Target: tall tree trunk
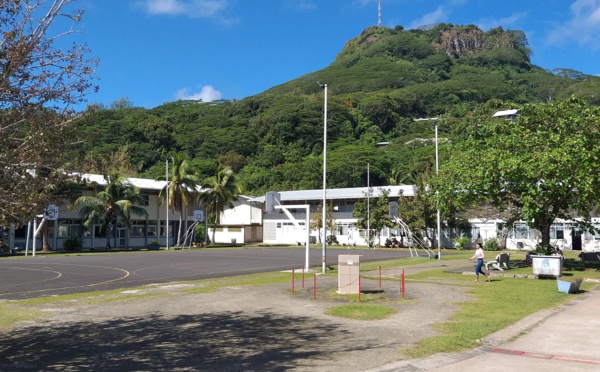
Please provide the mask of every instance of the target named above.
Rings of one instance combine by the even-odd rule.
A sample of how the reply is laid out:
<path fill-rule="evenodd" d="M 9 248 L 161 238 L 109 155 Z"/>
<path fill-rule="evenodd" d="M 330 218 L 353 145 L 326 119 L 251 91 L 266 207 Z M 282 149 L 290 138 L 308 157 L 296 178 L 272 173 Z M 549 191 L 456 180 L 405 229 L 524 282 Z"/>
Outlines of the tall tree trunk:
<path fill-rule="evenodd" d="M 550 230 L 551 222 L 547 221 L 543 221 L 540 223 L 541 243 L 542 247 L 546 247 L 550 246 Z"/>
<path fill-rule="evenodd" d="M 111 242 L 110 242 L 112 238 L 112 224 L 110 221 L 107 225 L 106 230 L 106 249 L 109 250 L 111 249 Z"/>
<path fill-rule="evenodd" d="M 42 251 L 44 252 L 48 252 L 50 249 L 50 247 L 48 243 L 48 227 L 49 221 L 46 220 L 43 225 L 42 228 Z"/>
<path fill-rule="evenodd" d="M 179 223 L 178 230 L 178 234 L 176 246 L 179 247 L 183 246 L 182 245 L 182 233 L 183 219 L 183 215 L 185 212 L 185 206 L 182 206 L 181 211 L 180 209 Z"/>

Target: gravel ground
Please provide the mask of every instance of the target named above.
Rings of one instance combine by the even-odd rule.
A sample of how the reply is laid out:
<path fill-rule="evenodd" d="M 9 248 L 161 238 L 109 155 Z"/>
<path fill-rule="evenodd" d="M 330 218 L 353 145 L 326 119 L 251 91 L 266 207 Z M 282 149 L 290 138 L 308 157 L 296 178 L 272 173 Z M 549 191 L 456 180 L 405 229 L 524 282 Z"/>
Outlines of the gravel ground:
<path fill-rule="evenodd" d="M 317 301 L 313 301 L 312 275 L 303 288 L 297 280 L 295 293 L 291 294 L 291 283 L 282 285 L 226 287 L 214 292 L 198 294 L 186 294 L 176 290 L 197 284 L 173 284 L 139 289 L 137 293 L 164 292 L 159 296 L 147 296 L 131 301 L 85 305 L 75 302 L 64 305 L 46 305 L 42 309 L 53 314 L 48 319 L 20 323 L 0 338 L 0 370 L 23 371 L 159 371 L 364 371 L 403 359 L 402 351 L 415 345 L 418 341 L 436 334 L 432 325 L 446 320 L 457 309 L 453 303 L 466 300 L 471 283 L 406 283 L 405 300 L 401 300 L 399 280 L 383 280 L 380 293 L 377 280 L 362 279 L 363 301 L 378 298 L 377 302 L 398 309 L 396 314 L 383 320 L 361 321 L 335 317 L 324 314 L 329 307 L 348 301 L 335 295 L 337 277 L 317 277 Z M 416 267 L 407 267 L 407 274 L 420 270 L 442 266 L 437 261 Z M 382 275 L 397 278 L 397 271 L 387 271 Z"/>

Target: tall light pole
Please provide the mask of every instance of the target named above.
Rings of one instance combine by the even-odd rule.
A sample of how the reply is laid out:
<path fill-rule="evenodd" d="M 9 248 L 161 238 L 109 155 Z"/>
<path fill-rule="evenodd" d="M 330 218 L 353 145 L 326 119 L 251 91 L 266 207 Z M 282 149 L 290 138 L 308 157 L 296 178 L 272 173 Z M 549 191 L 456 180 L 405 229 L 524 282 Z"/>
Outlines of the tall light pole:
<path fill-rule="evenodd" d="M 322 228 L 323 232 L 322 245 L 322 272 L 325 273 L 326 271 L 326 217 L 326 167 L 327 133 L 327 108 L 328 84 L 323 84 L 317 81 L 317 83 L 324 91 L 324 124 L 323 147 L 323 195 L 322 218 Z"/>
<path fill-rule="evenodd" d="M 439 204 L 439 194 L 436 190 L 437 198 L 436 197 L 437 214 L 437 233 L 438 253 L 438 260 L 441 260 L 441 224 Z M 436 156 L 436 176 L 439 176 L 439 158 L 438 135 L 438 127 L 436 124 L 435 129 L 435 134 Z"/>
<path fill-rule="evenodd" d="M 370 165 L 368 162 L 367 167 L 367 237 L 368 249 L 370 249 Z"/>
<path fill-rule="evenodd" d="M 166 250 L 169 250 L 169 169 L 168 165 L 169 161 L 169 157 L 167 157 L 166 160 L 166 213 Z"/>

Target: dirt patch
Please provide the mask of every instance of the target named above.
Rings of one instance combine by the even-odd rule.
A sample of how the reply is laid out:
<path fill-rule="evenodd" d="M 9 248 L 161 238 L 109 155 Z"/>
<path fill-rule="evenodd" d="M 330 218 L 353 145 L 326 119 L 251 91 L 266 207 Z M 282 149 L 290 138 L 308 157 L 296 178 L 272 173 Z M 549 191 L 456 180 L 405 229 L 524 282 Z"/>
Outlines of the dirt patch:
<path fill-rule="evenodd" d="M 446 320 L 456 309 L 454 303 L 468 299 L 469 285 L 456 285 L 407 282 L 405 298 L 401 299 L 399 281 L 383 279 L 381 291 L 377 280 L 364 280 L 364 301 L 383 304 L 398 309 L 397 313 L 384 320 L 365 321 L 337 318 L 325 314 L 326 308 L 349 300 L 335 295 L 337 277 L 317 277 L 317 301 L 313 301 L 312 277 L 305 284 L 305 289 L 297 280 L 295 293 L 291 294 L 291 283 L 256 287 L 235 286 L 208 293 L 192 294 L 176 292 L 183 287 L 174 284 L 143 289 L 139 291 L 163 291 L 159 297 L 144 297 L 131 301 L 93 305 L 70 304 L 59 307 L 53 304 L 45 309 L 56 315 L 36 323 L 21 324 L 0 340 L 0 370 L 129 370 L 144 371 L 161 370 L 184 371 L 272 371 L 295 370 L 326 371 L 363 371 L 402 359 L 402 350 L 412 347 L 419 341 L 436 334 L 431 325 Z"/>

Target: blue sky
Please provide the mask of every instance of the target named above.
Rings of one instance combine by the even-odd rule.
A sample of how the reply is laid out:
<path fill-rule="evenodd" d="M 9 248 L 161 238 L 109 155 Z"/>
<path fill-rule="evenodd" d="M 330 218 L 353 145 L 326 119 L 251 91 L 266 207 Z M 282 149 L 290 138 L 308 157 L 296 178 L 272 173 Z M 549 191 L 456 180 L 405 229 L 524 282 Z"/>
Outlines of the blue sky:
<path fill-rule="evenodd" d="M 75 5 L 85 10 L 77 41 L 85 41 L 100 61 L 97 72 L 99 92 L 88 97 L 89 103 L 109 103 L 125 96 L 136 106 L 150 108 L 179 99 L 242 99 L 306 74 L 327 67 L 341 50 L 347 41 L 357 36 L 366 28 L 378 24 L 378 0 L 82 0 Z M 532 63 L 547 69 L 568 68 L 600 76 L 600 0 L 382 0 L 382 25 L 389 27 L 400 25 L 407 29 L 442 22 L 458 25 L 474 24 L 485 30 L 496 27 L 524 30 L 533 51 Z"/>

